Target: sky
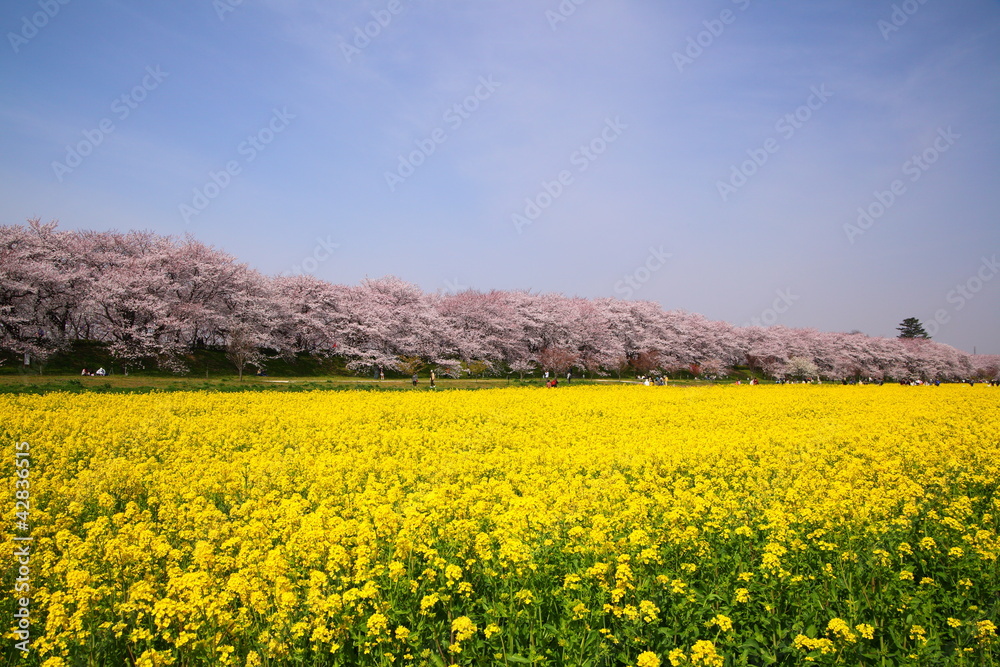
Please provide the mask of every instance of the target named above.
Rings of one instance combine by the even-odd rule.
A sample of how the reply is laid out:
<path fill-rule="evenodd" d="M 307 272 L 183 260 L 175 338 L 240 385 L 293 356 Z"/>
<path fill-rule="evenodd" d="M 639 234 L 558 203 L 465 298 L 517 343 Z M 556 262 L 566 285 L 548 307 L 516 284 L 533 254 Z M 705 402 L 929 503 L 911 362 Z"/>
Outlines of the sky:
<path fill-rule="evenodd" d="M 649 300 L 737 324 L 780 325 L 891 336 L 905 317 L 918 317 L 935 339 L 969 352 L 1000 354 L 1000 4 L 997 0 L 811 1 L 530 0 L 321 2 L 308 0 L 185 0 L 169 3 L 62 0 L 10 0 L 0 8 L 0 224 L 58 220 L 62 229 L 145 229 L 168 235 L 191 234 L 269 275 L 305 273 L 343 285 L 392 274 L 432 292 L 502 289 Z"/>

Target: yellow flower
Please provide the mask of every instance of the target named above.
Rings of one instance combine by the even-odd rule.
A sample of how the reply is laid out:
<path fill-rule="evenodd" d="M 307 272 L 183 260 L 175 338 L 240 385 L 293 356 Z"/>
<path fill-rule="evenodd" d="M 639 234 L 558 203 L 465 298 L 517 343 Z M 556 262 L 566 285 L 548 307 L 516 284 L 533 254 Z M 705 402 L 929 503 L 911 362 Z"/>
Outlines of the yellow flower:
<path fill-rule="evenodd" d="M 636 665 L 639 667 L 660 667 L 661 663 L 659 658 L 656 653 L 649 651 L 645 651 L 638 656 Z"/>
<path fill-rule="evenodd" d="M 396 581 L 406 575 L 406 568 L 402 562 L 394 560 L 388 564 L 388 574 L 393 581 Z"/>
<path fill-rule="evenodd" d="M 461 616 L 452 621 L 452 632 L 454 633 L 456 642 L 461 642 L 466 640 L 473 636 L 477 631 L 477 626 L 468 616 Z"/>
<path fill-rule="evenodd" d="M 832 635 L 849 643 L 856 642 L 857 637 L 848 624 L 842 618 L 833 618 L 828 622 L 827 629 L 827 633 Z"/>
<path fill-rule="evenodd" d="M 716 625 L 724 632 L 728 632 L 732 630 L 733 626 L 731 619 L 723 614 L 718 614 L 704 624 L 707 627 L 711 627 Z"/>
<path fill-rule="evenodd" d="M 706 667 L 722 667 L 724 663 L 724 657 L 717 653 L 715 646 L 711 641 L 703 640 L 698 640 L 691 648 L 690 660 L 692 665 L 700 665 Z"/>
<path fill-rule="evenodd" d="M 534 601 L 534 597 L 532 591 L 528 589 L 522 589 L 515 594 L 515 599 L 525 605 L 530 605 Z"/>
<path fill-rule="evenodd" d="M 993 640 L 996 636 L 997 626 L 990 620 L 983 620 L 976 623 L 976 636 L 980 643 L 984 644 Z"/>
<path fill-rule="evenodd" d="M 388 620 L 386 616 L 380 613 L 375 613 L 370 616 L 367 621 L 368 635 L 377 636 L 384 632 L 387 628 Z"/>
<path fill-rule="evenodd" d="M 642 600 L 639 605 L 639 613 L 645 622 L 651 623 L 657 620 L 660 609 L 652 602 L 648 600 Z"/>
<path fill-rule="evenodd" d="M 870 582 L 883 593 L 870 601 L 841 598 L 844 617 L 821 627 L 819 637 L 786 638 L 797 663 L 857 664 L 852 642 L 872 642 L 876 628 L 846 618 L 886 618 L 886 630 L 914 636 L 900 657 L 937 647 L 936 632 L 971 664 L 997 646 L 989 574 L 1000 556 L 999 498 L 981 499 L 1000 474 L 1000 414 L 994 392 L 953 385 L 926 392 L 889 384 L 875 396 L 852 387 L 692 387 L 654 395 L 629 386 L 581 386 L 562 394 L 521 387 L 464 392 L 178 392 L 143 395 L 88 394 L 0 395 L 5 431 L 31 443 L 30 492 L 44 491 L 44 506 L 31 508 L 32 553 L 32 610 L 47 623 L 33 627 L 34 663 L 121 663 L 131 660 L 146 667 L 196 662 L 249 667 L 292 662 L 300 648 L 332 656 L 350 641 L 360 663 L 417 667 L 453 647 L 452 662 L 486 663 L 520 639 L 500 632 L 500 618 L 519 636 L 529 623 L 567 628 L 551 640 L 562 649 L 592 631 L 601 650 L 632 663 L 649 647 L 663 664 L 717 663 L 737 629 L 754 634 L 765 619 L 789 629 L 800 611 L 814 620 L 822 605 L 809 591 L 831 583 Z M 720 637 L 720 645 L 656 645 L 643 629 L 706 609 L 700 632 Z M 764 592 L 773 586 L 801 605 L 776 605 Z M 464 615 L 481 615 L 483 627 L 453 626 Z M 931 600 L 953 617 L 921 615 Z M 6 572 L 18 567 L 6 551 Z"/>
<path fill-rule="evenodd" d="M 457 565 L 451 564 L 445 568 L 445 576 L 449 583 L 453 583 L 456 581 L 461 579 L 463 575 L 463 571 L 461 567 Z"/>
<path fill-rule="evenodd" d="M 435 592 L 424 596 L 421 600 L 420 605 L 420 613 L 423 615 L 428 615 L 439 600 L 439 597 Z"/>
<path fill-rule="evenodd" d="M 805 635 L 799 634 L 793 639 L 793 645 L 799 649 L 808 652 L 818 650 L 823 654 L 827 654 L 837 652 L 832 641 L 826 638 L 811 638 Z"/>

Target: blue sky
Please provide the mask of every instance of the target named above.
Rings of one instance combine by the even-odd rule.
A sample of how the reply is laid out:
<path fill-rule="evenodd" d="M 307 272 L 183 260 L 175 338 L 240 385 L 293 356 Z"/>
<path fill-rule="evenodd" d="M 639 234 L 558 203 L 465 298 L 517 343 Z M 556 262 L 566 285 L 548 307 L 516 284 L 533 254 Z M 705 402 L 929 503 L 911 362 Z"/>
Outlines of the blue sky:
<path fill-rule="evenodd" d="M 231 0 L 148 3 L 17 0 L 0 8 L 4 42 L 0 49 L 0 224 L 17 224 L 36 216 L 70 229 L 150 229 L 163 234 L 191 233 L 269 274 L 302 271 L 342 284 L 392 273 L 429 291 L 501 288 L 648 299 L 739 324 L 755 322 L 892 336 L 903 317 L 919 316 L 941 342 L 982 353 L 1000 353 L 1000 187 L 1000 1 L 827 2 L 543 0 L 523 3 L 380 0 L 365 3 Z"/>

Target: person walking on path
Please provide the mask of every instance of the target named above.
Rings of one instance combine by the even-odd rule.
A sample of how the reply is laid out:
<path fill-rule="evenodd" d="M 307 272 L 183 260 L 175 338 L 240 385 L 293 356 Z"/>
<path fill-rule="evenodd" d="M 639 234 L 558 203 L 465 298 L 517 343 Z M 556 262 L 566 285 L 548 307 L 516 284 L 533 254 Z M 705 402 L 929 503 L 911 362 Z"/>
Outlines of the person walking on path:
<path fill-rule="evenodd" d="M 412 381 L 413 387 L 416 387 L 418 383 L 418 377 L 417 373 L 414 373 L 412 377 Z"/>

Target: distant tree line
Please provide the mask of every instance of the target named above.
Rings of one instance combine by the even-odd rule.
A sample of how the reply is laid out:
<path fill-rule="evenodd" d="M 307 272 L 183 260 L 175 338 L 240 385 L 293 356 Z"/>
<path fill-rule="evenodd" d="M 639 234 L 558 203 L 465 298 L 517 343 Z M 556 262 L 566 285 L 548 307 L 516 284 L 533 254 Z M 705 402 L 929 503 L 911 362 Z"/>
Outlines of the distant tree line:
<path fill-rule="evenodd" d="M 269 357 L 302 354 L 342 358 L 348 368 L 359 373 L 433 366 L 440 374 L 483 373 L 583 372 L 599 375 L 688 371 L 696 375 L 718 376 L 739 365 L 778 378 L 962 379 L 997 375 L 999 357 L 973 356 L 920 336 L 891 338 L 780 327 L 738 327 L 683 311 L 664 311 L 657 303 L 606 298 L 589 299 L 516 291 L 464 291 L 454 294 L 430 293 L 394 277 L 366 280 L 357 286 L 337 285 L 309 276 L 265 276 L 225 253 L 189 237 L 175 238 L 144 231 L 117 232 L 65 231 L 33 219 L 25 226 L 0 226 L 0 352 L 9 362 L 27 355 L 40 361 L 78 341 L 99 341 L 123 364 L 151 363 L 179 373 L 186 372 L 192 352 L 200 348 L 224 349 L 236 368 L 263 367 Z"/>

